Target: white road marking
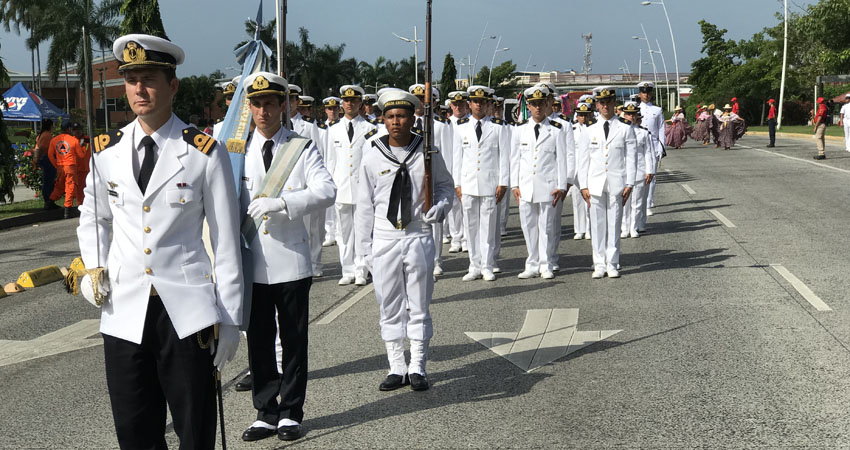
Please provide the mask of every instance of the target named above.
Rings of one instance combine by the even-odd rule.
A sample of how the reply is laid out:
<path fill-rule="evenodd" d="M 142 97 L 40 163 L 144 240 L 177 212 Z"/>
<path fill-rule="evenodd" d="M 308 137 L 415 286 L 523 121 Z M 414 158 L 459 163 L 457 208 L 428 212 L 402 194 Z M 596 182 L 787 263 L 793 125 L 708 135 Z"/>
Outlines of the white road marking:
<path fill-rule="evenodd" d="M 728 228 L 736 228 L 736 226 L 732 222 L 716 209 L 709 210 L 709 212 L 715 216 L 720 222 Z"/>
<path fill-rule="evenodd" d="M 28 341 L 0 340 L 0 367 L 9 365 L 95 346 L 102 345 L 102 339 L 87 339 L 93 335 L 99 333 L 100 320 L 96 319 L 88 319 Z"/>
<path fill-rule="evenodd" d="M 579 309 L 544 309 L 542 310 L 528 310 L 524 323 L 519 333 L 507 332 L 465 332 L 467 336 L 509 361 L 526 372 L 530 372 L 574 352 L 619 333 L 621 330 L 591 331 L 577 331 Z"/>
<path fill-rule="evenodd" d="M 663 168 L 664 171 L 668 173 L 672 173 L 672 170 L 668 168 Z"/>
<path fill-rule="evenodd" d="M 821 299 L 804 283 L 790 272 L 787 268 L 780 264 L 771 264 L 771 267 L 792 285 L 798 293 L 812 305 L 817 311 L 832 311 L 832 309 Z"/>
<path fill-rule="evenodd" d="M 691 195 L 695 195 L 696 193 L 695 191 L 686 184 L 682 184 L 681 186 L 687 193 Z"/>
<path fill-rule="evenodd" d="M 751 149 L 762 152 L 805 163 L 829 169 L 848 174 L 850 174 L 850 170 L 840 168 L 831 166 L 823 163 L 820 163 L 815 160 L 808 160 L 792 156 L 786 155 L 776 152 L 754 147 L 738 145 L 743 148 Z"/>
<path fill-rule="evenodd" d="M 369 284 L 368 286 L 360 291 L 320 320 L 316 324 L 323 325 L 330 324 L 334 320 L 353 306 L 365 296 L 374 291 L 374 284 Z"/>

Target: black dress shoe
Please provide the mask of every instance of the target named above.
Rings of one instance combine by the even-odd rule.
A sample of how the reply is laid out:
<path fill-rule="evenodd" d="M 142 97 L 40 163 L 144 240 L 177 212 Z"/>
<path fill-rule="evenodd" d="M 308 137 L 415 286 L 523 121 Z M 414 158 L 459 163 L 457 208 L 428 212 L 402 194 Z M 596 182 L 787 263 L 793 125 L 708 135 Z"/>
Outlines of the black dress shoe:
<path fill-rule="evenodd" d="M 414 391 L 424 391 L 429 389 L 429 383 L 426 376 L 415 373 L 410 373 L 409 377 L 411 389 Z"/>
<path fill-rule="evenodd" d="M 249 373 L 239 381 L 234 387 L 235 391 L 251 391 L 253 386 L 253 380 L 252 375 L 253 374 Z"/>
<path fill-rule="evenodd" d="M 392 391 L 402 387 L 408 385 L 409 383 L 407 375 L 403 376 L 401 375 L 391 374 L 386 377 L 386 379 L 380 384 L 379 389 L 381 391 Z"/>
<path fill-rule="evenodd" d="M 826 155 L 817 155 L 813 157 L 815 158 L 813 159 L 818 160 L 822 160 L 826 159 L 825 156 Z"/>
<path fill-rule="evenodd" d="M 272 429 L 261 427 L 250 427 L 242 433 L 242 441 L 255 441 L 267 438 L 272 436 L 279 431 Z"/>
<path fill-rule="evenodd" d="M 770 144 L 765 147 L 770 148 L 774 148 L 775 146 L 776 145 L 772 145 Z"/>
<path fill-rule="evenodd" d="M 291 441 L 299 439 L 301 436 L 301 425 L 291 425 L 289 426 L 282 426 L 277 429 L 278 439 L 285 441 Z"/>

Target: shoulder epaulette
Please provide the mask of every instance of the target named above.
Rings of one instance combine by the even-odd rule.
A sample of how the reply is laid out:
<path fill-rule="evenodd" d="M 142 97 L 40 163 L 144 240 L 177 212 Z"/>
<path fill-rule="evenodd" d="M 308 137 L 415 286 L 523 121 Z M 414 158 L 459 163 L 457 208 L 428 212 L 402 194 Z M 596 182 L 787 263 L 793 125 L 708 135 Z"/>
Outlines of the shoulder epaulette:
<path fill-rule="evenodd" d="M 419 135 L 423 135 L 423 129 L 421 128 L 416 127 L 412 127 L 411 130 L 412 133 L 415 134 Z"/>
<path fill-rule="evenodd" d="M 383 118 L 379 119 L 377 119 L 377 123 L 383 125 L 385 123 Z"/>
<path fill-rule="evenodd" d="M 629 125 L 633 124 L 632 123 L 630 120 L 625 119 L 621 117 L 618 118 L 620 122 Z"/>
<path fill-rule="evenodd" d="M 527 119 L 515 123 L 514 125 L 516 126 L 520 126 L 525 124 L 529 121 Z"/>
<path fill-rule="evenodd" d="M 367 118 L 366 121 L 373 125 L 376 125 L 378 123 L 378 119 L 376 118 Z"/>
<path fill-rule="evenodd" d="M 340 122 L 341 119 L 337 119 L 333 121 L 331 121 L 328 125 L 328 127 L 335 125 Z"/>
<path fill-rule="evenodd" d="M 311 117 L 306 117 L 302 116 L 302 119 L 307 122 L 310 123 L 314 123 L 315 121 L 315 119 Z"/>
<path fill-rule="evenodd" d="M 116 144 L 120 141 L 124 134 L 123 132 L 118 129 L 115 129 L 95 137 L 94 142 L 94 148 L 96 154 Z"/>
<path fill-rule="evenodd" d="M 559 116 L 560 119 L 565 121 L 569 123 L 573 123 L 572 122 L 571 118 L 567 116 L 562 113 Z"/>
<path fill-rule="evenodd" d="M 492 122 L 498 125 L 504 125 L 504 122 L 500 119 L 496 118 L 492 118 L 491 121 Z"/>
<path fill-rule="evenodd" d="M 321 129 L 327 129 L 328 127 L 328 125 L 322 122 L 318 122 L 320 123 L 317 123 L 317 127 Z"/>
<path fill-rule="evenodd" d="M 449 121 L 449 120 L 441 116 L 437 115 L 435 115 L 434 118 L 437 121 L 443 123 L 448 123 Z"/>
<path fill-rule="evenodd" d="M 466 123 L 469 122 L 470 119 L 468 117 L 466 118 L 458 119 L 457 124 L 457 125 L 461 125 Z"/>
<path fill-rule="evenodd" d="M 367 140 L 368 139 L 372 137 L 378 133 L 378 129 L 376 128 L 374 129 L 373 129 L 364 136 Z"/>
<path fill-rule="evenodd" d="M 560 129 L 562 128 L 562 124 L 560 122 L 556 121 L 550 121 L 550 125 L 554 126 L 556 128 Z"/>
<path fill-rule="evenodd" d="M 649 131 L 647 128 L 641 125 L 638 125 L 638 127 L 644 130 Z"/>
<path fill-rule="evenodd" d="M 212 136 L 206 134 L 194 127 L 187 127 L 182 131 L 183 140 L 188 144 L 194 147 L 206 155 L 216 146 L 217 142 Z"/>

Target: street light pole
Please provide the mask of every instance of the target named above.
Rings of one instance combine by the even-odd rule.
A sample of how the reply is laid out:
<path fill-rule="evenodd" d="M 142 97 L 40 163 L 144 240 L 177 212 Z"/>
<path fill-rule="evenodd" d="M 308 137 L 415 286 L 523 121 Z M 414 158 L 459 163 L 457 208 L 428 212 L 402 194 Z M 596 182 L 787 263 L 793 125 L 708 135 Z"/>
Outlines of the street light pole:
<path fill-rule="evenodd" d="M 661 55 L 662 63 L 664 69 L 666 85 L 666 95 L 669 101 L 669 88 L 670 90 L 668 71 L 666 67 L 666 64 L 663 52 L 659 50 L 654 50 L 654 52 Z M 661 49 L 657 39 L 656 39 L 657 48 Z M 668 110 L 670 110 L 672 105 L 671 106 L 668 100 Z M 676 106 L 679 106 L 677 101 Z"/>
<path fill-rule="evenodd" d="M 476 56 L 474 60 L 475 61 L 471 61 L 470 74 L 471 74 L 470 83 L 474 81 L 475 72 L 475 68 L 477 64 L 477 60 L 479 55 L 481 46 L 486 35 L 486 30 L 490 22 L 486 22 L 476 51 Z M 493 37 L 489 37 L 492 39 Z"/>
<path fill-rule="evenodd" d="M 492 76 L 493 67 L 495 60 L 496 53 L 500 51 L 507 51 L 510 49 L 506 47 L 504 48 L 500 48 L 501 36 L 499 36 L 497 43 L 497 45 L 494 51 L 492 59 L 491 58 L 491 63 L 488 76 L 488 85 L 486 86 L 490 87 Z"/>
<path fill-rule="evenodd" d="M 673 50 L 676 71 L 677 105 L 681 95 L 680 78 L 677 52 L 676 48 L 674 35 L 668 12 L 665 5 L 664 0 L 659 0 L 661 1 L 655 2 L 645 1 L 640 4 L 646 6 L 654 4 L 660 4 L 663 8 L 668 25 L 671 37 L 671 41 Z"/>
<path fill-rule="evenodd" d="M 644 36 L 643 40 L 645 40 L 647 44 L 650 57 L 653 69 L 654 77 L 654 81 L 656 85 L 658 84 L 657 75 L 657 70 L 656 66 L 654 62 L 653 51 L 652 51 L 650 42 L 647 35 L 644 27 L 642 23 L 640 25 Z M 659 106 L 663 108 L 663 102 L 659 102 Z M 636 36 L 633 36 L 633 39 L 642 39 Z"/>
<path fill-rule="evenodd" d="M 416 26 L 414 26 L 414 35 L 413 39 L 403 37 L 393 32 L 392 34 L 396 37 L 403 41 L 414 44 L 414 66 L 415 80 L 415 84 L 418 84 L 418 43 L 422 42 L 422 40 L 418 39 Z"/>
<path fill-rule="evenodd" d="M 777 120 L 777 129 L 781 128 L 784 97 L 785 83 L 787 59 L 788 37 L 788 1 L 784 0 L 784 45 L 782 69 L 780 91 L 779 106 Z"/>

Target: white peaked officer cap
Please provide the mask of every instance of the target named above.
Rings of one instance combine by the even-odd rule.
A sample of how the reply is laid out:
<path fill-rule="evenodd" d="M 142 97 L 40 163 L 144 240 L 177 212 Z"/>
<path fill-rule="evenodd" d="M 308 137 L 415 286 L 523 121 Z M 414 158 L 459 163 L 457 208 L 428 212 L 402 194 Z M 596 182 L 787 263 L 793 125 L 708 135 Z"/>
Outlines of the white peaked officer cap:
<path fill-rule="evenodd" d="M 379 108 L 385 113 L 392 109 L 401 108 L 413 111 L 421 106 L 421 101 L 413 94 L 401 90 L 387 91 L 379 97 L 378 104 Z"/>
<path fill-rule="evenodd" d="M 365 94 L 363 97 L 364 102 L 377 102 L 378 96 L 375 94 Z"/>
<path fill-rule="evenodd" d="M 237 75 L 239 76 L 234 77 L 231 81 L 233 84 L 238 85 L 242 78 L 242 75 Z"/>
<path fill-rule="evenodd" d="M 305 106 L 307 107 L 312 106 L 315 100 L 314 97 L 310 96 L 299 96 L 298 106 Z"/>
<path fill-rule="evenodd" d="M 408 92 L 413 94 L 417 96 L 425 96 L 425 84 L 414 84 L 409 87 Z M 440 94 L 437 88 L 432 86 L 432 97 L 438 99 L 440 98 Z"/>
<path fill-rule="evenodd" d="M 113 53 L 116 59 L 120 62 L 119 71 L 143 68 L 175 68 L 184 61 L 185 54 L 181 48 L 169 40 L 154 36 L 142 34 L 130 34 L 118 38 L 113 44 Z"/>
<path fill-rule="evenodd" d="M 649 81 L 643 81 L 639 83 L 638 82 L 637 86 L 640 90 L 640 88 L 645 89 L 654 89 L 655 87 L 654 83 Z"/>
<path fill-rule="evenodd" d="M 247 77 L 244 82 L 246 92 L 247 92 L 246 98 L 251 98 L 266 95 L 273 95 L 286 96 L 288 93 L 288 85 L 286 79 L 275 74 L 267 72 L 257 72 Z"/>
<path fill-rule="evenodd" d="M 489 99 L 489 88 L 479 85 L 472 85 L 467 90 L 469 100 L 478 99 Z"/>
<path fill-rule="evenodd" d="M 353 85 L 345 85 L 339 88 L 340 96 L 342 99 L 351 98 L 361 98 L 366 93 L 362 87 Z"/>
<path fill-rule="evenodd" d="M 338 107 L 341 105 L 341 101 L 342 101 L 339 97 L 331 96 L 324 99 L 323 98 L 323 103 L 324 107 Z"/>
<path fill-rule="evenodd" d="M 289 84 L 288 86 L 290 95 L 297 95 L 302 93 L 302 89 L 297 85 L 293 84 Z"/>
<path fill-rule="evenodd" d="M 546 98 L 550 93 L 549 88 L 545 85 L 540 85 L 534 86 L 525 90 L 524 95 L 527 100 L 541 100 Z"/>

